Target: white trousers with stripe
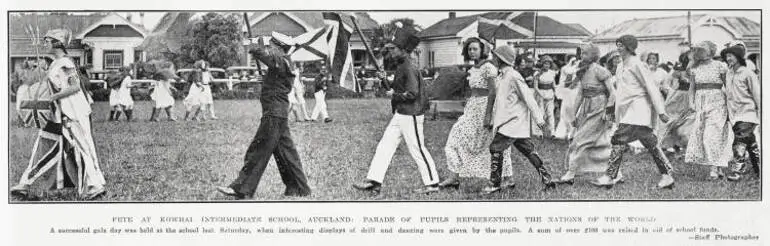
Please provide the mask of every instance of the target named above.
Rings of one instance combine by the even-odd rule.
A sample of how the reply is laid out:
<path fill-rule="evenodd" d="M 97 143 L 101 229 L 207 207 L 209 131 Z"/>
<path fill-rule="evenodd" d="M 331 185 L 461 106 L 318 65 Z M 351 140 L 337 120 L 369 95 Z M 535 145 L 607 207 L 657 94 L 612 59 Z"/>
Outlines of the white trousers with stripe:
<path fill-rule="evenodd" d="M 324 120 L 330 117 L 327 110 L 327 106 L 325 100 L 325 92 L 326 91 L 322 90 L 314 93 L 315 100 L 315 104 L 311 117 L 311 119 L 315 120 L 319 120 L 319 116 L 321 117 L 320 120 Z"/>
<path fill-rule="evenodd" d="M 403 139 L 412 157 L 416 163 L 425 185 L 433 185 L 439 182 L 438 173 L 433 160 L 425 145 L 423 131 L 424 116 L 420 116 L 404 115 L 396 113 L 385 130 L 384 134 L 377 147 L 376 152 L 372 160 L 368 174 L 366 179 L 382 183 L 393 156 Z"/>

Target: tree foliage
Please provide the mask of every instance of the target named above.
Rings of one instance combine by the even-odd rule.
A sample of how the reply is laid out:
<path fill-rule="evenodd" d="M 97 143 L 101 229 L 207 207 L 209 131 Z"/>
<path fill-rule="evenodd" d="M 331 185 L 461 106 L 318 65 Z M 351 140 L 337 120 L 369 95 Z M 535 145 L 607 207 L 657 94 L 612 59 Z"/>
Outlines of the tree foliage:
<path fill-rule="evenodd" d="M 236 14 L 231 14 L 223 15 L 219 13 L 208 13 L 202 17 L 200 21 L 191 22 L 188 26 L 188 35 L 189 39 L 184 40 L 181 49 L 181 55 L 174 62 L 180 65 L 189 65 L 198 60 L 206 60 L 214 67 L 225 68 L 239 63 L 239 55 L 242 50 L 242 37 L 241 24 L 240 20 Z"/>

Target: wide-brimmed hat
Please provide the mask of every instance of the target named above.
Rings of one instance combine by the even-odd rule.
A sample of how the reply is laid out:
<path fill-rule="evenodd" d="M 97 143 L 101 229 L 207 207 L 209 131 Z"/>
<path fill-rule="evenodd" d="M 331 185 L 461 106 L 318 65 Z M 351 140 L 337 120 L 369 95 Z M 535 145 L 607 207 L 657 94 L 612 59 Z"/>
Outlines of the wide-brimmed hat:
<path fill-rule="evenodd" d="M 496 48 L 493 52 L 494 55 L 498 57 L 501 61 L 511 66 L 513 66 L 515 61 L 515 52 L 512 47 L 511 47 L 507 45 L 503 45 L 501 46 Z"/>
<path fill-rule="evenodd" d="M 720 56 L 726 63 L 727 59 L 727 57 L 726 59 L 727 54 L 733 54 L 737 59 L 739 64 L 743 66 L 746 66 L 745 55 L 745 51 L 742 47 L 738 46 L 733 46 L 724 49 L 720 52 Z"/>

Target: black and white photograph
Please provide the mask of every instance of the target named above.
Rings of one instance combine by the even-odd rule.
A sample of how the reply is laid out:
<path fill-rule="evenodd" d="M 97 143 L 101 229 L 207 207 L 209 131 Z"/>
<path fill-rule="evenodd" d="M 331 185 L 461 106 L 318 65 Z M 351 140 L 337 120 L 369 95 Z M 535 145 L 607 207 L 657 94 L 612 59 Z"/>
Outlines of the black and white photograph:
<path fill-rule="evenodd" d="M 256 11 L 247 9 L 201 10 L 11 10 L 7 12 L 8 154 L 8 204 L 67 203 L 396 202 L 441 202 L 714 201 L 757 202 L 762 200 L 761 128 L 762 11 L 758 9 L 672 9 L 518 10 L 513 5 L 485 6 L 490 10 L 304 10 Z"/>

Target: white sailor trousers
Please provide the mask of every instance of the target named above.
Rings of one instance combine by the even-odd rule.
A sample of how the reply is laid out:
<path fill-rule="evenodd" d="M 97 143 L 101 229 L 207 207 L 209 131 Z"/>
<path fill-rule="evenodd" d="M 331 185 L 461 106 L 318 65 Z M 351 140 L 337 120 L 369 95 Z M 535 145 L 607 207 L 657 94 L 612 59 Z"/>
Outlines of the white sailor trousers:
<path fill-rule="evenodd" d="M 438 173 L 433 160 L 425 145 L 423 130 L 424 115 L 415 116 L 396 113 L 393 117 L 384 132 L 382 139 L 380 140 L 370 166 L 367 179 L 382 183 L 393 156 L 400 143 L 404 140 L 410 154 L 416 163 L 424 184 L 427 185 L 433 185 L 439 182 Z"/>

